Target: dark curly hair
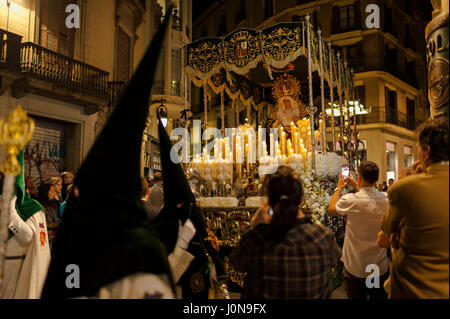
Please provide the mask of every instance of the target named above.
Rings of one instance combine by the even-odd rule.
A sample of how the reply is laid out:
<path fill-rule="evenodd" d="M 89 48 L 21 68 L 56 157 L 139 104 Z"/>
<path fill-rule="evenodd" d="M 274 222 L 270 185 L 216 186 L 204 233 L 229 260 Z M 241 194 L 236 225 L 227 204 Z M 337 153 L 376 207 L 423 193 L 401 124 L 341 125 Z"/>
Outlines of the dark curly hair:
<path fill-rule="evenodd" d="M 428 145 L 430 148 L 430 158 L 433 163 L 436 163 L 449 160 L 449 124 L 448 119 L 444 118 L 439 118 L 435 119 L 431 119 L 427 121 L 418 127 L 417 131 L 418 135 L 418 141 L 423 150 Z"/>

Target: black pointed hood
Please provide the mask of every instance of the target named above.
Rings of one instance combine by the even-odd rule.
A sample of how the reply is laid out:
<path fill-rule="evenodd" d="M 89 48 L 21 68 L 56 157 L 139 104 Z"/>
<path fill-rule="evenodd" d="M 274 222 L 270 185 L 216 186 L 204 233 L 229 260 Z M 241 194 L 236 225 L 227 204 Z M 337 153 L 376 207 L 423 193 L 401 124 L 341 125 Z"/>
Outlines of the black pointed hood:
<path fill-rule="evenodd" d="M 225 275 L 223 258 L 218 253 L 207 239 L 208 235 L 205 221 L 201 208 L 196 205 L 196 200 L 192 192 L 184 171 L 180 163 L 173 162 L 170 156 L 172 145 L 167 132 L 157 114 L 158 118 L 158 128 L 160 143 L 160 152 L 162 168 L 164 196 L 164 206 L 157 217 L 152 222 L 154 229 L 158 232 L 158 236 L 165 245 L 168 252 L 174 251 L 177 238 L 179 221 L 183 223 L 190 218 L 196 229 L 196 233 L 187 250 L 196 257 L 189 268 L 180 280 L 179 284 L 183 285 L 183 295 L 188 298 L 194 296 L 187 291 L 190 291 L 192 275 L 201 272 L 205 276 L 205 280 L 208 284 L 202 293 L 206 293 L 209 282 L 209 269 L 211 269 L 210 258 L 211 262 L 215 264 L 217 276 L 221 278 Z M 183 204 L 180 208 L 179 204 Z"/>
<path fill-rule="evenodd" d="M 169 206 L 173 206 L 182 202 L 185 203 L 195 203 L 195 198 L 191 190 L 183 168 L 180 163 L 173 162 L 170 156 L 172 145 L 170 138 L 157 113 L 158 121 L 158 129 L 160 144 L 160 152 L 163 175 L 164 204 Z"/>
<path fill-rule="evenodd" d="M 52 249 L 52 259 L 42 295 L 43 298 L 65 298 L 79 296 L 90 296 L 97 293 L 99 288 L 131 274 L 139 272 L 166 274 L 171 278 L 165 247 L 145 224 L 145 215 L 140 198 L 140 157 L 142 138 L 148 114 L 150 95 L 158 59 L 162 46 L 169 19 L 165 19 L 143 57 L 133 76 L 124 90 L 114 110 L 76 175 L 74 183 L 79 189 L 79 197 L 69 200 Z M 80 272 L 80 289 L 68 289 L 65 284 L 68 275 L 65 271 L 68 264 L 78 265 Z M 171 8 L 166 15 L 170 17 Z"/>

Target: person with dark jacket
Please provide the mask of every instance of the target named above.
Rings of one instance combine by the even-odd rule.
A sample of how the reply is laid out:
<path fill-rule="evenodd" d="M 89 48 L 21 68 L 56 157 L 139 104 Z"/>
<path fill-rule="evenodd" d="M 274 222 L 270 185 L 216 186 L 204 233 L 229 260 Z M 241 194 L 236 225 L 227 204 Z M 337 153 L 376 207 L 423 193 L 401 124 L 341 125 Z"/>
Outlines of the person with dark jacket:
<path fill-rule="evenodd" d="M 238 247 L 233 250 L 230 255 L 230 261 L 238 271 L 247 273 L 244 283 L 243 299 L 290 298 L 330 298 L 331 268 L 337 265 L 341 255 L 341 251 L 335 240 L 333 231 L 313 223 L 304 214 L 300 207 L 303 201 L 304 193 L 301 180 L 289 167 L 281 166 L 274 175 L 267 177 L 266 188 L 268 203 L 260 207 L 251 223 L 252 229 L 243 235 Z"/>

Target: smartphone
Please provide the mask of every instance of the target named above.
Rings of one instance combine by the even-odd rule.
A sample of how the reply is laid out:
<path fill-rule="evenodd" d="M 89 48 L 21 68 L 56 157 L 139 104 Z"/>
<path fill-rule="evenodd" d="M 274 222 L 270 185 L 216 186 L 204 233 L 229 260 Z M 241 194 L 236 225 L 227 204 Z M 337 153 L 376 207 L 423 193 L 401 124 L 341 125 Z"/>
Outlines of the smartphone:
<path fill-rule="evenodd" d="M 273 214 L 273 210 L 271 207 L 268 212 L 271 217 Z"/>
<path fill-rule="evenodd" d="M 341 169 L 341 173 L 344 180 L 348 177 L 349 177 L 350 171 L 350 170 L 349 166 L 342 166 Z"/>

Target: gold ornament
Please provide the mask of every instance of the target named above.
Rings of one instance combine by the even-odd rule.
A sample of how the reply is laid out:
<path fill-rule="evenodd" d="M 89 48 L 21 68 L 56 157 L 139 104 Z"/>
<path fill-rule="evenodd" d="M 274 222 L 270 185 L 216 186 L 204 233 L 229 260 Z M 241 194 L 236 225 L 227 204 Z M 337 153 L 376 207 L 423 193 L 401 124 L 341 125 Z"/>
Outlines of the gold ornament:
<path fill-rule="evenodd" d="M 288 96 L 292 97 L 294 100 L 299 101 L 300 91 L 300 84 L 298 80 L 293 76 L 285 73 L 274 81 L 273 88 L 273 95 L 276 101 L 283 97 Z"/>
<path fill-rule="evenodd" d="M 19 174 L 21 169 L 20 165 L 17 159 L 19 153 L 27 144 L 33 135 L 34 127 L 34 120 L 26 115 L 28 114 L 19 105 L 8 117 L 0 119 L 0 144 L 4 147 L 7 152 L 7 160 L 0 168 L 0 170 L 6 175 L 13 175 L 15 176 Z"/>

